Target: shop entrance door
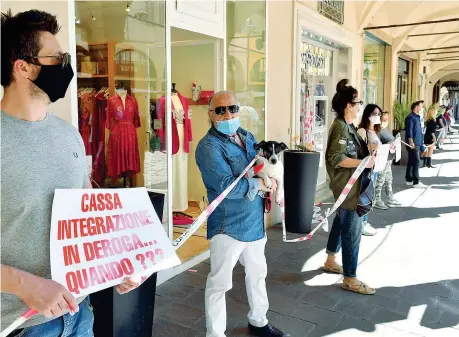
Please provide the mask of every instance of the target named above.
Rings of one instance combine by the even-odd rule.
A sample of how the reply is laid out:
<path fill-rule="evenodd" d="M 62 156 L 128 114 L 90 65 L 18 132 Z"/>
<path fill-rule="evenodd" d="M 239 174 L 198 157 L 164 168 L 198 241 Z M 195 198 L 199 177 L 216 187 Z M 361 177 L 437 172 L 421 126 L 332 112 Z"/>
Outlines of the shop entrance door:
<path fill-rule="evenodd" d="M 205 1 L 193 2 L 176 0 L 166 2 L 166 38 L 167 52 L 166 91 L 159 104 L 164 110 L 167 128 L 168 182 L 169 180 L 166 210 L 169 236 L 173 241 L 184 232 L 207 205 L 207 194 L 195 158 L 195 151 L 198 143 L 207 132 L 210 126 L 208 119 L 208 101 L 213 93 L 224 89 L 224 16 L 224 3 L 220 1 Z M 159 274 L 159 283 L 188 269 L 192 266 L 208 258 L 209 242 L 207 238 L 206 223 L 180 247 L 177 253 L 183 265 Z"/>
<path fill-rule="evenodd" d="M 171 159 L 171 192 L 170 205 L 172 214 L 170 223 L 172 232 L 170 238 L 175 239 L 180 236 L 199 215 L 207 205 L 207 193 L 202 180 L 201 175 L 196 163 L 195 152 L 199 141 L 205 136 L 209 129 L 208 105 L 210 97 L 213 93 L 223 89 L 222 54 L 222 39 L 171 26 L 171 53 L 170 64 L 171 74 L 170 78 L 171 84 L 169 105 L 172 131 L 171 136 L 172 145 L 170 149 Z M 206 223 L 177 251 L 183 264 L 208 251 L 209 245 L 207 238 Z"/>

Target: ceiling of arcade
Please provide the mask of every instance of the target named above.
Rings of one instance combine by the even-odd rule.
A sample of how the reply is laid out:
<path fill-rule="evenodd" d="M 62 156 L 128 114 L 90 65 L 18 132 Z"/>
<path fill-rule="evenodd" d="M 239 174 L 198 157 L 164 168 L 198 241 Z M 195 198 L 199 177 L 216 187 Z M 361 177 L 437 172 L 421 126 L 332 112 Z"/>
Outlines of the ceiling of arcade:
<path fill-rule="evenodd" d="M 393 50 L 406 57 L 419 60 L 422 66 L 427 65 L 429 77 L 441 78 L 455 71 L 459 66 L 459 1 L 374 1 L 352 2 L 347 3 L 348 7 L 354 5 L 358 28 L 362 32 L 366 27 L 368 32 L 378 37 L 392 45 Z M 373 27 L 418 23 L 429 21 L 439 21 L 456 19 L 456 21 L 442 22 L 430 24 L 405 26 L 401 27 L 386 27 L 374 29 L 367 29 Z M 442 33 L 433 35 L 425 34 Z"/>

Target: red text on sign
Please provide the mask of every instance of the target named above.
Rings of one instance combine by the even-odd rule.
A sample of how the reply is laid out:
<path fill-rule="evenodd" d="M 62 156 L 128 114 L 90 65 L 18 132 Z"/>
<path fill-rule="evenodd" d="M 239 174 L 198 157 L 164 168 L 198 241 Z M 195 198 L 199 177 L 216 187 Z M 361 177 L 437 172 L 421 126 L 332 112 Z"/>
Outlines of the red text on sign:
<path fill-rule="evenodd" d="M 86 193 L 82 195 L 81 204 L 81 208 L 82 212 L 101 211 L 108 210 L 121 209 L 122 207 L 120 199 L 118 193 L 102 193 L 92 194 Z"/>
<path fill-rule="evenodd" d="M 117 262 L 117 261 L 84 269 L 68 272 L 66 275 L 66 281 L 68 290 L 75 294 L 80 294 L 81 290 L 82 290 L 102 284 L 106 282 L 123 278 L 127 276 L 131 276 L 134 272 L 134 268 L 129 258 L 125 258 Z"/>
<path fill-rule="evenodd" d="M 63 248 L 64 262 L 65 266 L 76 264 L 80 263 L 81 261 L 79 253 L 78 246 L 76 245 L 70 245 L 68 246 L 64 246 Z"/>
<path fill-rule="evenodd" d="M 83 243 L 83 247 L 86 261 L 91 261 L 95 259 L 99 259 L 128 252 L 139 249 L 144 247 L 144 246 L 137 234 L 133 234 L 127 235 L 121 237 L 117 237 L 110 239 L 99 240 L 91 242 Z"/>
<path fill-rule="evenodd" d="M 131 229 L 138 227 L 146 226 L 152 224 L 147 210 L 137 212 L 101 217 L 92 217 L 76 219 L 62 220 L 58 220 L 58 240 L 62 240 L 80 237 L 92 236 Z"/>

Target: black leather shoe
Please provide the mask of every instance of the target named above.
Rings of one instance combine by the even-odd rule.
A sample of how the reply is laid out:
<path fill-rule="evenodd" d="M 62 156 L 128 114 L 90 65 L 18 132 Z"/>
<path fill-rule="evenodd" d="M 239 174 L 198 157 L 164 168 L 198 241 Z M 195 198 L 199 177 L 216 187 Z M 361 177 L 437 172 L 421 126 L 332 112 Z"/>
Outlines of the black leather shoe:
<path fill-rule="evenodd" d="M 249 323 L 249 331 L 251 336 L 256 337 L 287 337 L 291 335 L 285 334 L 270 324 L 268 324 L 265 326 L 260 328 L 253 326 Z"/>

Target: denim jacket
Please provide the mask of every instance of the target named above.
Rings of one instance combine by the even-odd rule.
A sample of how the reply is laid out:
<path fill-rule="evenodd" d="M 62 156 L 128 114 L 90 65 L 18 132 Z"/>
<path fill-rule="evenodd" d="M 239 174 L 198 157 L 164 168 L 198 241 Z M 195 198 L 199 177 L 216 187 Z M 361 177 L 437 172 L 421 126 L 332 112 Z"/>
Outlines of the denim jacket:
<path fill-rule="evenodd" d="M 408 144 L 409 142 L 409 138 L 412 138 L 415 145 L 415 146 L 419 146 L 423 144 L 423 137 L 420 119 L 420 118 L 421 117 L 413 112 L 407 116 L 405 120 L 405 140 Z"/>
<path fill-rule="evenodd" d="M 256 155 L 254 147 L 256 141 L 253 135 L 240 127 L 238 133 L 246 149 L 237 144 L 233 138 L 220 133 L 212 126 L 207 134 L 200 141 L 196 150 L 196 161 L 201 173 L 204 184 L 207 190 L 209 203 L 216 199 L 243 171 Z M 207 224 L 207 234 L 208 240 L 218 234 L 225 234 L 239 241 L 250 242 L 262 239 L 265 235 L 264 220 L 264 200 L 259 194 L 259 181 L 255 178 L 242 178 L 235 187 L 209 217 Z"/>

